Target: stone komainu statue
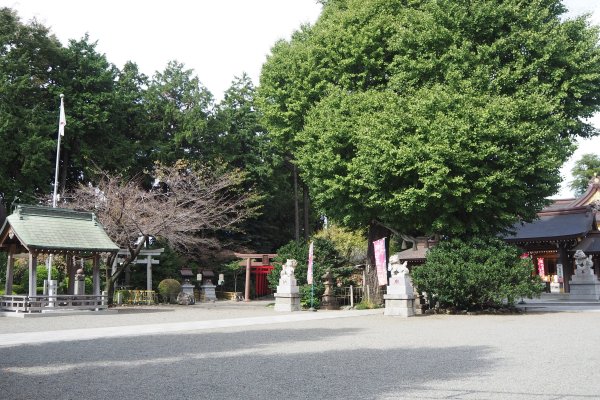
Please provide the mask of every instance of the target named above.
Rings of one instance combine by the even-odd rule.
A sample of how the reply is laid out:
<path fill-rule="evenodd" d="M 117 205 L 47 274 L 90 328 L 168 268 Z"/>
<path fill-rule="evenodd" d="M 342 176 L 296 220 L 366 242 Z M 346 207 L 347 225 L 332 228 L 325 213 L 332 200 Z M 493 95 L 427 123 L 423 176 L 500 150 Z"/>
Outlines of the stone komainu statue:
<path fill-rule="evenodd" d="M 575 272 L 576 276 L 582 276 L 593 275 L 593 269 L 592 271 L 593 265 L 592 256 L 586 256 L 582 250 L 577 250 L 574 256 L 576 267 Z"/>
<path fill-rule="evenodd" d="M 392 277 L 395 277 L 399 275 L 406 275 L 410 272 L 409 271 L 407 267 L 408 261 L 406 261 L 403 263 L 400 262 L 398 254 L 393 254 L 395 255 L 390 256 L 388 266 L 388 271 L 390 271 Z"/>
<path fill-rule="evenodd" d="M 287 259 L 285 264 L 282 267 L 281 273 L 280 274 L 281 278 L 288 277 L 294 277 L 295 269 L 297 265 L 297 261 L 293 259 Z"/>

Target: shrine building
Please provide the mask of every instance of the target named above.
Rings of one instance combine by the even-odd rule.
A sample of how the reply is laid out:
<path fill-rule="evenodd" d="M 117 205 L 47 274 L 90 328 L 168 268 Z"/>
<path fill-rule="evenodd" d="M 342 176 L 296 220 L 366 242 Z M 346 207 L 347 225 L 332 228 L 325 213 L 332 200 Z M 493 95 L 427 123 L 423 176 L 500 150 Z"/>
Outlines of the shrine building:
<path fill-rule="evenodd" d="M 514 234 L 504 236 L 505 241 L 516 245 L 524 251 L 524 256 L 530 257 L 534 264 L 534 270 L 547 284 L 547 290 L 569 292 L 569 282 L 574 270 L 574 261 L 573 256 L 577 250 L 581 250 L 587 255 L 591 255 L 593 260 L 596 274 L 600 265 L 600 234 L 596 219 L 597 212 L 600 207 L 600 177 L 594 177 L 584 194 L 577 198 L 555 200 L 549 205 L 540 211 L 537 219 L 529 223 L 518 222 L 513 226 Z"/>

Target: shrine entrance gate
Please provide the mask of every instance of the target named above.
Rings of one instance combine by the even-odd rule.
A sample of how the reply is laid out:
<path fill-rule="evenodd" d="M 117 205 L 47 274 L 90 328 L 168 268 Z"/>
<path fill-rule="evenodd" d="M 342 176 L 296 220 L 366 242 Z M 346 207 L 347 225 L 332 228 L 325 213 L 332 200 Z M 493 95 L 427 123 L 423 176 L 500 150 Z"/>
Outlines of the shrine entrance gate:
<path fill-rule="evenodd" d="M 241 258 L 240 264 L 246 267 L 245 301 L 250 301 L 250 290 L 251 274 L 254 278 L 255 298 L 265 296 L 272 293 L 272 292 L 268 285 L 267 274 L 273 269 L 272 260 L 278 254 L 254 254 L 234 253 L 237 257 Z"/>

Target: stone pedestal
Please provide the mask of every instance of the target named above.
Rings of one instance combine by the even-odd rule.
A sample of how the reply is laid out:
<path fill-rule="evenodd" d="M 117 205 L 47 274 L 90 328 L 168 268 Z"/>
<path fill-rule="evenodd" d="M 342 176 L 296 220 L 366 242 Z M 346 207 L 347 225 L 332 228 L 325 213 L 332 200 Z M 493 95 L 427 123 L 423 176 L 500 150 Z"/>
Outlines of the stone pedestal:
<path fill-rule="evenodd" d="M 321 308 L 325 310 L 335 310 L 339 309 L 339 304 L 334 292 L 334 284 L 333 275 L 329 269 L 326 274 L 322 277 L 324 284 L 325 288 L 324 293 L 322 297 L 321 304 Z"/>
<path fill-rule="evenodd" d="M 187 281 L 181 285 L 181 291 L 192 296 L 193 298 L 194 294 L 194 285 Z"/>
<path fill-rule="evenodd" d="M 589 300 L 598 301 L 600 298 L 600 282 L 593 270 L 593 262 L 591 256 L 586 256 L 582 250 L 577 250 L 574 255 L 576 267 L 575 274 L 569 282 L 570 290 L 570 299 L 575 300 Z"/>
<path fill-rule="evenodd" d="M 294 272 L 295 267 L 297 264 L 296 260 L 292 260 L 288 259 L 282 267 L 279 283 L 277 287 L 277 291 L 274 295 L 276 301 L 274 309 L 276 311 L 290 312 L 293 311 L 300 311 L 300 296 L 299 291 L 295 277 Z"/>
<path fill-rule="evenodd" d="M 415 301 L 412 286 L 409 281 L 405 281 L 405 283 L 392 282 L 390 281 L 391 284 L 387 287 L 387 294 L 384 295 L 385 304 L 384 315 L 389 316 L 396 316 L 409 317 L 415 315 Z"/>
<path fill-rule="evenodd" d="M 415 315 L 414 304 L 414 298 L 409 298 L 403 297 L 399 295 L 393 295 L 386 294 L 384 297 L 385 303 L 384 316 L 393 316 L 410 317 Z"/>
<path fill-rule="evenodd" d="M 389 316 L 393 316 L 410 317 L 415 315 L 415 299 L 413 286 L 406 264 L 401 264 L 393 255 L 390 259 L 390 265 L 388 268 L 392 273 L 387 290 L 387 294 L 384 295 L 385 305 L 384 315 Z"/>
<path fill-rule="evenodd" d="M 48 307 L 55 307 L 56 305 L 56 298 L 58 291 L 58 284 L 56 280 L 49 280 L 51 281 L 47 281 L 47 287 L 48 291 L 49 301 Z"/>
<path fill-rule="evenodd" d="M 202 300 L 205 301 L 216 301 L 215 285 L 208 281 L 206 281 L 201 285 L 202 293 Z M 193 295 L 193 290 L 192 292 L 192 297 Z"/>
<path fill-rule="evenodd" d="M 600 300 L 600 282 L 594 274 L 590 276 L 583 277 L 573 276 L 569 282 L 570 290 L 569 298 L 572 300 L 592 300 L 596 301 Z"/>
<path fill-rule="evenodd" d="M 299 293 L 275 293 L 274 295 L 276 300 L 274 310 L 279 311 L 286 312 L 299 311 L 301 310 L 300 303 L 300 297 Z"/>

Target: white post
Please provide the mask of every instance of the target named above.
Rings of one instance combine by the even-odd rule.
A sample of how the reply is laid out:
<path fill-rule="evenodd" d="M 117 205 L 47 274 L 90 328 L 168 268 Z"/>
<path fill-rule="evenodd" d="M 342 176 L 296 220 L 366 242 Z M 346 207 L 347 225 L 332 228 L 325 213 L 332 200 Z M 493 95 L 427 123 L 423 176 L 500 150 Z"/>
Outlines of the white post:
<path fill-rule="evenodd" d="M 64 134 L 64 127 L 66 123 L 64 112 L 64 94 L 60 94 L 60 98 L 59 123 L 58 134 L 56 159 L 55 166 L 55 175 L 53 193 L 53 208 L 56 208 L 57 202 L 58 178 L 59 172 L 60 150 L 61 138 Z M 50 281 L 51 279 L 51 269 L 53 256 L 54 255 L 50 254 L 49 259 L 48 271 L 47 276 L 47 280 Z"/>
<path fill-rule="evenodd" d="M 352 309 L 354 307 L 353 292 L 353 287 L 354 286 L 350 285 L 350 304 Z"/>
<path fill-rule="evenodd" d="M 29 252 L 29 288 L 28 292 L 29 296 L 37 296 L 37 254 L 33 252 Z"/>

